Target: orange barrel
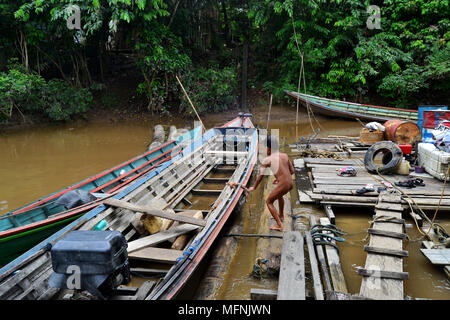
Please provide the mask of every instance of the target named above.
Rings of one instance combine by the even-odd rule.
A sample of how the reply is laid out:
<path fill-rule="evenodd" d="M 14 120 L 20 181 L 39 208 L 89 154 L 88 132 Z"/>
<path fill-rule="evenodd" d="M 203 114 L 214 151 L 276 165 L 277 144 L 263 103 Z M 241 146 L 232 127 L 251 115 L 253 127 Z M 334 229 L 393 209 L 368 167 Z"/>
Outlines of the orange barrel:
<path fill-rule="evenodd" d="M 389 120 L 383 124 L 385 128 L 385 133 L 386 139 L 399 144 L 413 144 L 417 141 L 421 141 L 421 133 L 419 128 L 417 124 L 409 121 L 395 119 L 393 120 Z"/>

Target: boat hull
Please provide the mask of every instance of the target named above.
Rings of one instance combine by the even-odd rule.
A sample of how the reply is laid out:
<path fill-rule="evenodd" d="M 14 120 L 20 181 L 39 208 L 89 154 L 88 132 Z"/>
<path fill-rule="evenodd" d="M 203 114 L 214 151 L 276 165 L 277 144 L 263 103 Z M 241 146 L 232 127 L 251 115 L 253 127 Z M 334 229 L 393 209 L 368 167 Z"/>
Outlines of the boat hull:
<path fill-rule="evenodd" d="M 42 198 L 0 217 L 0 265 L 5 265 L 58 230 L 101 203 L 101 201 L 97 200 L 70 210 L 51 204 L 61 196 L 71 190 L 79 189 L 90 192 L 96 192 L 109 186 L 113 194 L 141 176 L 177 154 L 174 150 L 181 142 L 191 139 L 196 140 L 200 134 L 200 126 L 175 141 L 171 141 L 163 145 L 131 159 L 121 164 L 50 195 Z M 136 169 L 143 169 L 139 174 Z M 129 180 L 122 182 L 125 177 Z M 18 224 L 15 228 L 13 223 Z"/>
<path fill-rule="evenodd" d="M 287 94 L 301 101 L 309 106 L 313 112 L 330 117 L 349 119 L 355 119 L 384 122 L 390 120 L 396 119 L 412 121 L 417 121 L 418 117 L 418 113 L 417 110 L 412 110 L 368 105 L 330 99 L 313 96 L 285 90 Z"/>
<path fill-rule="evenodd" d="M 165 200 L 174 210 L 179 204 L 184 207 L 179 210 L 187 210 L 182 201 L 196 186 L 201 184 L 207 175 L 215 170 L 221 161 L 234 163 L 233 173 L 228 181 L 244 186 L 248 183 L 257 159 L 258 141 L 257 131 L 249 119 L 235 119 L 227 123 L 227 129 L 215 128 L 205 133 L 199 140 L 183 150 L 181 154 L 165 162 L 155 170 L 125 188 L 112 198 L 140 205 L 151 205 L 153 200 Z M 51 265 L 51 258 L 48 250 L 54 243 L 73 230 L 91 230 L 101 221 L 106 221 L 109 229 L 121 231 L 126 236 L 133 216 L 118 208 L 102 203 L 68 224 L 5 266 L 0 269 L 0 299 L 49 299 L 56 294 L 48 285 L 49 273 L 40 273 L 38 278 L 30 274 L 30 280 L 26 276 L 33 270 L 42 270 Z M 165 299 L 174 299 L 185 285 L 210 248 L 243 195 L 243 188 L 233 188 L 227 184 L 217 197 L 213 207 L 207 210 L 202 210 L 206 215 L 204 219 L 206 225 L 199 230 L 183 250 L 181 255 L 166 277 L 159 282 L 166 285 L 160 293 L 154 291 L 146 298 Z M 228 151 L 220 151 L 223 146 L 233 146 L 234 159 L 227 159 Z M 33 282 L 34 292 L 30 293 L 23 287 L 23 283 L 28 281 Z M 133 240 L 129 244 L 129 258 L 133 259 L 132 254 L 137 248 L 130 251 Z M 235 136 L 230 139 L 224 132 L 229 129 Z M 57 294 L 61 297 L 66 293 L 62 290 Z M 201 161 L 189 162 L 190 157 Z M 245 151 L 240 151 L 240 146 L 244 146 Z M 247 129 L 238 128 L 244 124 Z M 15 272 L 19 270 L 24 270 L 19 274 Z M 237 154 L 244 158 L 237 159 Z M 135 241 L 141 241 L 141 236 Z M 227 141 L 234 141 L 230 145 Z"/>

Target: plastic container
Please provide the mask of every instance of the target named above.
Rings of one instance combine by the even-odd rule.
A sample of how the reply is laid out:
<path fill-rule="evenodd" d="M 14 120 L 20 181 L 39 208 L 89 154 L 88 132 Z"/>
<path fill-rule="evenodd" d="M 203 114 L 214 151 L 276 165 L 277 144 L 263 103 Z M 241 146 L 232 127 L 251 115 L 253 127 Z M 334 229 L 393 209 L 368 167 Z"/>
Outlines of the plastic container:
<path fill-rule="evenodd" d="M 402 160 L 397 166 L 395 170 L 395 173 L 401 175 L 409 175 L 410 169 L 410 163 L 403 158 Z"/>
<path fill-rule="evenodd" d="M 403 154 L 411 154 L 412 150 L 412 145 L 410 144 L 400 144 L 398 145 L 400 149 L 401 149 Z"/>
<path fill-rule="evenodd" d="M 432 144 L 428 143 L 418 143 L 418 162 L 419 166 L 423 166 L 426 172 L 442 181 L 446 178 L 445 177 L 450 161 L 450 153 L 445 152 L 438 149 Z"/>
<path fill-rule="evenodd" d="M 121 266 L 127 261 L 127 243 L 123 235 L 118 231 L 103 231 L 77 230 L 70 233 L 55 244 L 51 250 L 52 265 L 55 272 L 64 274 L 69 266 L 74 265 L 78 266 L 82 274 L 108 274 L 114 271 Z"/>

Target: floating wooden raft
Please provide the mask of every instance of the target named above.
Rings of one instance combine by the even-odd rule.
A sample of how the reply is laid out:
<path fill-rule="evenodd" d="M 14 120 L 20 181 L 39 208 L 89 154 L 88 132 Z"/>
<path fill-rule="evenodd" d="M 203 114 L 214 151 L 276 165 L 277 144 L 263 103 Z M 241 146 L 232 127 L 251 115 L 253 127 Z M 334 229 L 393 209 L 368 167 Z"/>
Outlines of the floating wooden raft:
<path fill-rule="evenodd" d="M 359 159 L 345 159 L 341 161 L 330 159 L 305 158 L 293 160 L 296 173 L 296 180 L 302 182 L 297 184 L 301 203 L 314 203 L 325 205 L 357 207 L 375 207 L 378 200 L 378 193 L 376 189 L 383 186 L 381 177 L 377 175 L 369 174 L 364 167 L 363 162 Z M 431 210 L 436 209 L 440 201 L 440 210 L 445 211 L 450 211 L 450 189 L 445 190 L 444 198 L 440 200 L 443 185 L 441 181 L 431 177 L 422 177 L 426 186 L 410 189 L 399 187 L 398 188 L 406 193 L 423 209 Z M 353 166 L 358 172 L 355 177 L 344 177 L 337 174 L 337 170 L 346 166 Z M 392 183 L 405 180 L 409 177 L 405 175 L 386 175 L 385 177 Z M 373 184 L 376 191 L 359 194 L 355 191 L 362 188 L 368 184 Z M 403 209 L 409 208 L 407 201 L 403 198 L 401 201 Z"/>
<path fill-rule="evenodd" d="M 375 208 L 376 214 L 372 225 L 368 230 L 370 237 L 369 244 L 364 247 L 364 251 L 368 252 L 365 267 L 358 269 L 358 272 L 363 278 L 360 290 L 360 295 L 371 299 L 390 300 L 404 300 L 404 293 L 403 280 L 407 280 L 409 276 L 407 272 L 403 272 L 403 258 L 408 256 L 408 252 L 403 250 L 403 241 L 406 237 L 404 230 L 404 225 L 401 221 L 402 211 L 403 210 L 400 204 L 400 194 L 394 193 L 382 192 Z"/>

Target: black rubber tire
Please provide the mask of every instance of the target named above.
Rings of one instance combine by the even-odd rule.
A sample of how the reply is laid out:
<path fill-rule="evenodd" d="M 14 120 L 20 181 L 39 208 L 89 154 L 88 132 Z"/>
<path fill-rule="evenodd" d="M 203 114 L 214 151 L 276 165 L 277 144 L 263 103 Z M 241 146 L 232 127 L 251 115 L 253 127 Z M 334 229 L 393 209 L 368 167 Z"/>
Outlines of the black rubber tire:
<path fill-rule="evenodd" d="M 402 159 L 403 154 L 400 148 L 394 143 L 390 141 L 382 141 L 376 143 L 369 148 L 365 155 L 364 161 L 365 167 L 368 171 L 372 173 L 376 173 L 378 167 L 378 172 L 382 174 L 390 173 L 395 169 Z M 374 161 L 375 156 L 381 152 L 386 152 L 384 155 L 382 160 L 383 166 L 380 167 L 375 164 Z"/>

